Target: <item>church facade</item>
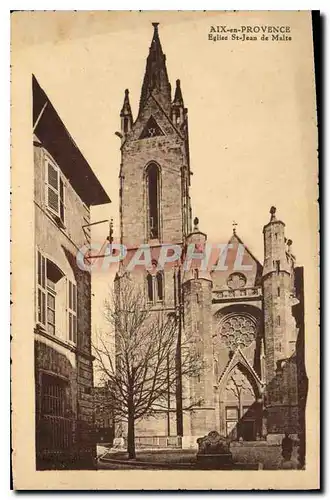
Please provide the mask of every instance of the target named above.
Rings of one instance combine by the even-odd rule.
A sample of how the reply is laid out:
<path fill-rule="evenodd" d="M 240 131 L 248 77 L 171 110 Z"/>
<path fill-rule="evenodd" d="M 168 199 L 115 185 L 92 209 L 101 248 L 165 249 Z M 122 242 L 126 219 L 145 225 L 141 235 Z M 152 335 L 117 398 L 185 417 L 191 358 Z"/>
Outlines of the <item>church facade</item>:
<path fill-rule="evenodd" d="M 292 242 L 285 237 L 285 226 L 273 206 L 263 228 L 264 248 L 264 260 L 261 264 L 244 244 L 234 229 L 228 243 L 227 259 L 220 271 L 215 269 L 202 270 L 192 265 L 188 271 L 179 265 L 158 271 L 155 257 L 154 269 L 140 273 L 138 278 L 144 285 L 147 300 L 153 304 L 154 309 L 174 313 L 177 320 L 179 339 L 184 336 L 193 340 L 203 359 L 203 369 L 200 375 L 178 384 L 175 398 L 169 402 L 168 410 L 160 413 L 158 418 L 145 419 L 137 424 L 136 433 L 137 442 L 150 444 L 167 437 L 167 444 L 179 437 L 183 447 L 196 446 L 196 439 L 214 430 L 235 440 L 253 441 L 258 440 L 277 441 L 286 433 L 302 436 L 304 425 L 304 410 L 306 387 L 303 347 L 303 269 L 295 266 L 295 258 L 291 249 Z M 188 112 L 185 106 L 180 81 L 176 81 L 173 99 L 166 67 L 166 59 L 161 46 L 157 23 L 153 23 L 154 31 L 148 55 L 137 117 L 133 119 L 129 98 L 129 90 L 125 91 L 124 101 L 121 114 L 120 221 L 121 243 L 133 251 L 143 244 L 148 244 L 157 256 L 161 244 L 179 245 L 185 253 L 188 245 L 195 244 L 197 248 L 204 248 L 208 237 L 199 229 L 197 218 L 193 224 L 190 191 L 191 174 L 189 152 Z M 241 256 L 239 269 L 235 264 L 238 252 Z"/>

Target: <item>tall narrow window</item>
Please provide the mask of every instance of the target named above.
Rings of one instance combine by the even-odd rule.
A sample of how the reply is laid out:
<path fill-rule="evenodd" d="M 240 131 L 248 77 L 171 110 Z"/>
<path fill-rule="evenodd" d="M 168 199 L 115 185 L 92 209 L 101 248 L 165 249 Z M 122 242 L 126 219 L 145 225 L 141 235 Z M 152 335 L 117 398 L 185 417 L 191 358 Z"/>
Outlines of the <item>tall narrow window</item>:
<path fill-rule="evenodd" d="M 68 303 L 69 323 L 69 340 L 77 344 L 77 288 L 75 284 L 69 281 L 69 299 Z"/>
<path fill-rule="evenodd" d="M 126 134 L 128 131 L 128 119 L 126 116 L 124 119 L 124 133 Z"/>
<path fill-rule="evenodd" d="M 163 299 L 163 276 L 161 272 L 158 272 L 156 276 L 157 295 L 157 299 L 158 301 L 162 301 Z"/>
<path fill-rule="evenodd" d="M 147 286 L 148 300 L 149 302 L 153 302 L 154 301 L 153 286 L 153 278 L 151 274 L 149 272 L 147 275 Z"/>
<path fill-rule="evenodd" d="M 280 326 L 281 322 L 281 319 L 279 315 L 277 317 L 277 326 Z"/>
<path fill-rule="evenodd" d="M 148 273 L 146 276 L 146 283 L 148 302 L 154 304 L 157 302 L 163 302 L 164 298 L 164 277 L 162 272 L 158 272 L 155 274 Z"/>
<path fill-rule="evenodd" d="M 159 238 L 159 171 L 158 167 L 154 164 L 149 164 L 147 171 L 147 185 L 148 207 L 148 230 L 150 239 L 154 239 Z"/>
<path fill-rule="evenodd" d="M 276 271 L 278 275 L 280 271 L 280 260 L 276 260 Z"/>

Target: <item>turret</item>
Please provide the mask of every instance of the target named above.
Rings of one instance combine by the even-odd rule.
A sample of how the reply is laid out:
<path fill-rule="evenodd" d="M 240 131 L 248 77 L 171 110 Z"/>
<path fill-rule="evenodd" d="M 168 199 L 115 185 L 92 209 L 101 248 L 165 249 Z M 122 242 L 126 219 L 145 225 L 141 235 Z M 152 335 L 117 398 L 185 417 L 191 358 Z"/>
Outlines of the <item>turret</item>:
<path fill-rule="evenodd" d="M 183 252 L 183 257 L 184 263 L 183 268 L 184 272 L 183 277 L 183 282 L 193 279 L 203 279 L 212 282 L 209 270 L 207 266 L 208 262 L 203 262 L 203 257 L 206 256 L 205 252 L 207 237 L 205 233 L 199 230 L 199 219 L 195 216 L 193 231 L 187 235 Z"/>
<path fill-rule="evenodd" d="M 284 230 L 285 224 L 281 221 L 276 219 L 276 210 L 273 206 L 270 210 L 271 216 L 270 222 L 264 226 L 264 265 L 262 281 L 263 285 L 265 323 L 265 344 L 267 357 L 268 373 L 268 378 L 271 377 L 272 370 L 276 370 L 277 362 L 292 355 L 295 347 L 295 326 L 292 314 L 292 306 L 294 303 L 294 258 L 288 251 Z"/>
<path fill-rule="evenodd" d="M 265 225 L 263 230 L 264 236 L 264 260 L 263 277 L 264 277 L 273 272 L 283 272 L 290 273 L 290 267 L 291 267 L 286 255 L 286 240 L 284 232 L 285 225 L 281 220 L 277 220 L 276 215 L 276 207 L 271 207 L 270 211 L 271 217 L 269 223 Z"/>
<path fill-rule="evenodd" d="M 285 224 L 276 218 L 276 207 L 271 207 L 270 211 L 271 215 L 270 222 L 264 226 L 264 266 L 262 280 L 264 305 L 263 309 L 264 315 L 265 370 L 269 433 L 283 433 L 286 426 L 291 429 L 296 430 L 296 422 L 294 418 L 297 401 L 295 366 L 295 356 L 297 333 L 296 323 L 292 313 L 292 307 L 297 301 L 294 295 L 294 258 L 291 252 L 291 241 L 286 239 L 284 231 Z"/>
<path fill-rule="evenodd" d="M 190 397 L 190 404 L 197 407 L 199 411 L 191 413 L 187 430 L 187 434 L 194 437 L 193 441 L 196 442 L 196 437 L 203 435 L 204 429 L 213 429 L 216 425 L 214 412 L 213 375 L 213 348 L 212 325 L 212 282 L 209 272 L 201 269 L 202 265 L 202 260 L 197 257 L 199 253 L 203 256 L 207 235 L 199 230 L 197 217 L 194 219 L 194 231 L 187 236 L 184 257 L 183 293 L 184 303 L 184 327 L 186 339 L 191 343 L 192 349 L 196 349 L 202 358 L 202 369 L 198 376 L 190 378 L 187 391 Z M 189 267 L 184 265 L 190 255 L 192 259 Z"/>
<path fill-rule="evenodd" d="M 123 106 L 120 113 L 121 121 L 121 132 L 124 140 L 129 132 L 130 132 L 132 127 L 133 121 L 132 113 L 129 98 L 129 90 L 127 89 L 126 88 Z"/>
<path fill-rule="evenodd" d="M 180 79 L 176 80 L 176 86 L 174 98 L 172 105 L 172 120 L 175 126 L 179 128 L 180 129 L 184 123 L 186 116 L 187 111 L 184 107 L 184 103 L 181 90 Z"/>

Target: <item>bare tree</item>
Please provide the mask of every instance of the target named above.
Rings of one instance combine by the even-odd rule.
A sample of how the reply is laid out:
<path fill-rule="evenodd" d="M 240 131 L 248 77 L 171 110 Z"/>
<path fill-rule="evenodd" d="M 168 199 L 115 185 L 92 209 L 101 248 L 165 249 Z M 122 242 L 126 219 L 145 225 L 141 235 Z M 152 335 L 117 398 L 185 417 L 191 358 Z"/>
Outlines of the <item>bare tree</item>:
<path fill-rule="evenodd" d="M 103 380 L 108 386 L 115 417 L 127 421 L 127 450 L 129 458 L 135 458 L 135 422 L 140 418 L 154 415 L 161 410 L 165 410 L 169 392 L 174 395 L 178 377 L 176 360 L 177 352 L 177 330 L 175 314 L 153 310 L 151 305 L 145 303 L 143 292 L 126 276 L 117 281 L 111 300 L 105 300 L 105 317 L 112 329 L 99 337 L 98 342 L 94 347 L 97 364 Z M 181 377 L 197 376 L 201 368 L 200 356 L 186 339 L 181 345 Z M 115 335 L 115 343 L 110 341 Z"/>

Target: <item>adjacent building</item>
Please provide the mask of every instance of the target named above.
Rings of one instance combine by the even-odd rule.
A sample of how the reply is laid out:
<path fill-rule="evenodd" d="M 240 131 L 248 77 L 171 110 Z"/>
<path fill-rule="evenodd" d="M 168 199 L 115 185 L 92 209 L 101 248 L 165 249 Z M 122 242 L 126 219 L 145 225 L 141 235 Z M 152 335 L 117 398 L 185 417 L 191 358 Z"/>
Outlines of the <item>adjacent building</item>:
<path fill-rule="evenodd" d="M 114 423 L 113 406 L 109 389 L 106 385 L 95 386 L 93 391 L 94 397 L 95 425 L 96 437 L 97 443 L 106 444 L 112 446 L 114 438 Z"/>
<path fill-rule="evenodd" d="M 34 76 L 32 81 L 33 99 L 33 129 L 35 228 L 35 327 L 34 332 L 35 348 L 36 440 L 36 457 L 37 469 L 54 468 L 93 468 L 95 457 L 94 419 L 93 410 L 93 359 L 91 351 L 91 275 L 77 266 L 76 257 L 78 250 L 90 241 L 90 206 L 110 203 L 109 198 L 42 88 Z"/>

